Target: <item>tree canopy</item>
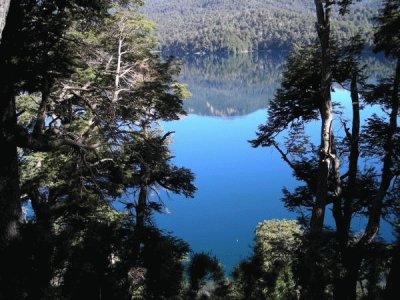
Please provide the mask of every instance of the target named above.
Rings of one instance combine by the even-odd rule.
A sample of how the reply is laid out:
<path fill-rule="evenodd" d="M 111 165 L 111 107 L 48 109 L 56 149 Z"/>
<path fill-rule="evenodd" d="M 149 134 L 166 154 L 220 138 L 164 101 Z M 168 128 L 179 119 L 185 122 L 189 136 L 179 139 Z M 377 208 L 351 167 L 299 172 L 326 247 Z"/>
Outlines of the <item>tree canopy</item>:
<path fill-rule="evenodd" d="M 284 0 L 278 1 L 268 0 L 236 0 L 232 1 L 186 0 L 174 0 L 170 1 L 158 0 L 148 0 L 142 11 L 158 24 L 158 36 L 161 44 L 159 50 L 174 53 L 219 52 L 230 52 L 255 51 L 273 49 L 284 51 L 292 48 L 293 44 L 312 44 L 316 36 L 314 28 L 314 8 L 313 1 L 303 0 Z M 373 42 L 373 25 L 370 18 L 376 15 L 379 5 L 379 0 L 364 0 L 362 1 L 354 1 L 354 5 L 348 7 L 349 1 L 339 1 L 346 6 L 337 7 L 332 24 L 340 38 L 347 39 L 362 29 L 370 46 Z M 340 8 L 350 9 L 349 15 L 339 16 Z"/>

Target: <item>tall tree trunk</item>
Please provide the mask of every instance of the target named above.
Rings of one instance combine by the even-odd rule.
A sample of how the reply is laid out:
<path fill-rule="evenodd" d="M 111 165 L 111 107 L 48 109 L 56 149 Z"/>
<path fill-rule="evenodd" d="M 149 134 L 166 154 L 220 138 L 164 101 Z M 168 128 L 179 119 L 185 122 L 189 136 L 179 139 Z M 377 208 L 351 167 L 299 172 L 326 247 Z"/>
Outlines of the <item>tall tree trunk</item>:
<path fill-rule="evenodd" d="M 400 73 L 400 60 L 398 57 L 396 67 L 391 100 L 391 109 L 388 134 L 384 146 L 385 153 L 383 163 L 380 187 L 375 197 L 373 198 L 371 207 L 369 213 L 369 217 L 365 232 L 360 242 L 362 244 L 369 244 L 375 237 L 379 230 L 380 222 L 382 211 L 383 201 L 389 188 L 394 175 L 391 169 L 393 164 L 394 146 L 394 139 L 397 129 L 397 120 L 399 112 L 399 95 Z"/>
<path fill-rule="evenodd" d="M 357 174 L 358 170 L 359 148 L 360 122 L 360 108 L 358 91 L 357 84 L 357 75 L 353 74 L 351 81 L 351 89 L 352 111 L 353 117 L 352 122 L 351 145 L 350 153 L 349 158 L 349 172 L 347 184 L 347 194 L 345 198 L 343 218 L 344 228 L 342 239 L 344 243 L 347 243 L 349 236 L 353 211 L 353 200 L 357 193 Z"/>
<path fill-rule="evenodd" d="M 1 42 L 3 29 L 4 29 L 9 8 L 11 0 L 0 0 L 0 44 Z"/>
<path fill-rule="evenodd" d="M 343 198 L 342 185 L 340 171 L 340 161 L 339 156 L 337 152 L 336 145 L 333 133 L 333 131 L 331 137 L 332 169 L 334 184 L 333 210 L 332 210 L 336 225 L 337 236 L 340 237 L 344 234 L 342 234 L 345 230 L 345 227 L 343 221 L 342 202 Z M 343 244 L 343 241 L 339 238 L 339 244 Z"/>
<path fill-rule="evenodd" d="M 348 248 L 348 243 L 352 217 L 353 209 L 353 199 L 355 198 L 357 191 L 357 175 L 358 169 L 359 147 L 360 121 L 360 111 L 359 98 L 357 84 L 357 75 L 353 73 L 351 81 L 351 91 L 352 109 L 353 117 L 352 121 L 351 144 L 349 159 L 349 171 L 347 185 L 347 192 L 344 200 L 343 215 L 340 226 L 337 226 L 338 241 L 340 248 L 340 259 L 342 263 L 339 267 L 338 274 L 334 284 L 334 299 L 339 300 L 346 300 L 355 299 L 356 295 L 356 290 L 358 275 L 358 270 L 361 265 L 362 260 L 360 260 L 356 257 L 354 257 L 357 249 Z M 345 274 L 341 274 L 343 270 Z"/>
<path fill-rule="evenodd" d="M 381 178 L 379 189 L 375 197 L 373 198 L 371 207 L 369 213 L 368 223 L 363 236 L 357 244 L 345 250 L 343 262 L 346 270 L 345 286 L 340 287 L 346 291 L 347 290 L 345 299 L 356 299 L 357 284 L 361 265 L 364 258 L 366 247 L 372 242 L 379 230 L 383 201 L 394 175 L 391 170 L 393 161 L 394 149 L 394 135 L 397 129 L 397 116 L 399 112 L 399 98 L 398 98 L 400 78 L 400 59 L 397 63 L 392 95 L 389 131 L 385 145 L 385 153 Z"/>
<path fill-rule="evenodd" d="M 146 218 L 146 213 L 148 193 L 149 171 L 146 162 L 142 162 L 140 169 L 140 179 L 139 194 L 137 203 L 135 208 L 136 212 L 136 221 L 135 228 L 134 243 L 133 247 L 135 255 L 139 258 L 140 256 L 140 246 L 143 241 L 144 235 L 144 230 Z M 141 130 L 146 137 L 147 135 L 147 131 L 145 127 Z"/>
<path fill-rule="evenodd" d="M 16 140 L 13 131 L 16 125 L 16 113 L 14 92 L 10 85 L 4 84 L 0 92 L 0 143 L 1 147 L 0 164 L 0 249 L 4 249 L 9 243 L 18 236 L 18 224 L 20 220 L 21 212 L 21 206 L 19 196 L 19 179 L 18 170 L 17 147 Z"/>
<path fill-rule="evenodd" d="M 135 208 L 136 212 L 136 219 L 134 236 L 133 245 L 133 251 L 136 258 L 138 260 L 140 259 L 140 255 L 141 243 L 143 242 L 144 234 L 144 229 L 146 216 L 147 198 L 147 194 L 148 188 L 145 184 L 141 183 L 140 188 L 139 195 L 137 204 Z"/>
<path fill-rule="evenodd" d="M 1 147 L 0 164 L 0 251 L 7 247 L 18 235 L 18 224 L 20 220 L 21 212 L 19 189 L 18 162 L 17 149 L 17 141 L 14 133 L 17 122 L 15 99 L 15 71 L 10 67 L 8 62 L 13 51 L 10 41 L 14 38 L 8 29 L 12 27 L 10 20 L 14 5 L 15 6 L 19 4 L 16 0 L 15 2 L 0 0 L 0 32 L 2 35 L 2 39 L 0 43 L 0 143 Z M 6 16 L 8 16 L 7 26 L 5 26 L 6 22 Z M 13 17 L 11 21 L 16 21 L 17 19 Z"/>
<path fill-rule="evenodd" d="M 0 287 L 0 299 L 20 299 L 20 292 L 16 283 L 20 281 L 18 270 L 21 266 L 18 261 L 20 248 L 18 247 L 19 225 L 21 214 L 21 206 L 20 202 L 17 151 L 16 140 L 12 133 L 16 123 L 15 101 L 13 89 L 6 83 L 0 88 L 0 143 L 1 147 L 0 162 Z M 0 73 L 2 71 L 0 66 Z"/>
<path fill-rule="evenodd" d="M 366 279 L 367 281 L 367 300 L 375 300 L 380 298 L 381 290 L 381 289 L 380 285 L 382 281 L 380 277 L 381 273 L 380 266 L 382 263 L 381 259 L 380 259 L 379 255 L 373 254 L 369 256 L 373 259 L 368 261 L 368 271 Z"/>
<path fill-rule="evenodd" d="M 329 5 L 324 7 L 323 3 L 319 0 L 315 0 L 317 19 L 317 30 L 321 48 L 321 101 L 319 109 L 320 109 L 321 121 L 321 143 L 319 151 L 319 158 L 318 181 L 315 206 L 313 208 L 311 220 L 311 232 L 321 232 L 324 224 L 325 208 L 327 202 L 328 190 L 328 179 L 331 162 L 331 134 L 333 117 L 333 113 L 330 88 L 331 90 L 332 73 L 330 63 L 330 11 L 331 9 Z"/>
<path fill-rule="evenodd" d="M 14 133 L 17 121 L 15 102 L 14 77 L 15 73 L 10 71 L 6 64 L 7 59 L 11 50 L 7 48 L 5 40 L 6 35 L 6 31 L 10 24 L 8 20 L 6 25 L 6 17 L 9 12 L 10 1 L 0 0 L 0 108 L 0 144 L 1 148 L 0 161 L 0 287 L 0 299 L 21 299 L 21 293 L 17 284 L 22 279 L 17 276 L 21 265 L 19 260 L 20 258 L 18 238 L 19 234 L 19 225 L 21 214 L 21 208 L 19 188 L 17 142 Z"/>
<path fill-rule="evenodd" d="M 316 197 L 315 203 L 312 212 L 310 227 L 311 232 L 309 248 L 306 255 L 306 261 L 308 276 L 306 280 L 307 299 L 325 299 L 324 289 L 325 291 L 323 271 L 318 263 L 321 257 L 320 251 L 323 246 L 321 234 L 323 230 L 325 211 L 328 195 L 328 179 L 332 161 L 332 149 L 331 145 L 333 113 L 331 97 L 331 87 L 332 75 L 330 63 L 330 22 L 331 4 L 325 4 L 320 0 L 315 0 L 317 20 L 316 27 L 321 48 L 321 102 L 319 106 L 321 121 L 321 142 L 319 152 L 319 156 L 318 179 Z"/>

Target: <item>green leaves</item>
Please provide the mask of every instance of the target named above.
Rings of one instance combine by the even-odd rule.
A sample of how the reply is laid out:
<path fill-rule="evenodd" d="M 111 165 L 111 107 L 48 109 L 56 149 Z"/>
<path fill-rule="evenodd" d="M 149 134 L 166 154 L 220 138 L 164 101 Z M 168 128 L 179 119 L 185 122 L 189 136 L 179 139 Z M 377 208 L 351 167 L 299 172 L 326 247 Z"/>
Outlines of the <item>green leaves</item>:
<path fill-rule="evenodd" d="M 304 233 L 302 228 L 296 221 L 284 220 L 269 220 L 258 224 L 255 233 L 255 244 L 253 256 L 248 260 L 241 263 L 235 270 L 233 274 L 234 279 L 231 285 L 231 291 L 232 299 L 296 299 L 297 291 L 299 282 L 297 277 L 296 270 L 298 263 L 299 255 L 303 246 L 302 242 Z"/>
<path fill-rule="evenodd" d="M 288 59 L 286 64 L 287 69 L 283 74 L 283 79 L 280 88 L 277 89 L 274 99 L 270 103 L 268 109 L 268 122 L 264 125 L 260 125 L 257 134 L 257 139 L 250 141 L 254 147 L 263 146 L 271 146 L 275 137 L 284 130 L 295 124 L 297 121 L 303 123 L 318 119 L 319 114 L 320 92 L 320 65 L 318 49 L 315 45 L 314 47 L 307 47 L 303 48 L 297 47 Z"/>
<path fill-rule="evenodd" d="M 158 34 L 161 44 L 161 50 L 173 53 L 222 52 L 236 53 L 242 51 L 252 51 L 276 49 L 286 53 L 296 43 L 311 45 L 315 39 L 314 22 L 312 17 L 314 1 L 304 0 L 286 0 L 276 1 L 254 0 L 217 1 L 195 0 L 172 0 L 168 1 L 148 0 L 143 8 L 144 13 L 159 24 Z M 335 14 L 331 25 L 338 29 L 337 34 L 340 39 L 347 39 L 360 30 L 365 30 L 367 37 L 367 43 L 372 46 L 373 34 L 371 18 L 376 12 L 379 0 L 367 1 L 345 1 L 322 1 L 333 5 Z M 339 9 L 342 13 L 349 12 L 343 16 L 339 16 Z M 350 6 L 351 2 L 355 4 Z"/>
<path fill-rule="evenodd" d="M 387 55 L 395 57 L 400 57 L 400 34 L 399 30 L 400 26 L 400 5 L 399 1 L 395 0 L 385 0 L 383 8 L 380 11 L 380 13 L 376 19 L 377 23 L 377 27 L 374 38 L 375 46 L 375 51 L 379 52 L 383 52 Z"/>
<path fill-rule="evenodd" d="M 262 264 L 264 272 L 269 272 L 277 261 L 282 261 L 291 260 L 296 252 L 301 248 L 301 238 L 304 233 L 303 230 L 297 221 L 283 220 L 269 220 L 258 224 L 256 229 L 255 240 L 256 244 L 255 248 L 255 252 L 262 260 Z"/>

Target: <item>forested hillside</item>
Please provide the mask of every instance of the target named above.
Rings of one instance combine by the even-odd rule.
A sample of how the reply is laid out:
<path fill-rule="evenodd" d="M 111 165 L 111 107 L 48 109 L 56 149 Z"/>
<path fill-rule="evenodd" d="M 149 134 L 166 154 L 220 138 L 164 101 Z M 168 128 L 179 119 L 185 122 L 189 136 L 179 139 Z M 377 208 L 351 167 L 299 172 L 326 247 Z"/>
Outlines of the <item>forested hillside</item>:
<path fill-rule="evenodd" d="M 315 20 L 313 14 L 314 2 L 307 0 L 284 0 L 278 1 L 263 0 L 148 0 L 142 11 L 158 24 L 158 34 L 162 51 L 181 53 L 209 52 L 226 51 L 232 52 L 264 50 L 274 48 L 288 49 L 294 43 L 308 43 L 315 38 L 314 24 Z M 361 2 L 357 1 L 351 8 L 350 13 L 339 19 L 335 17 L 333 24 L 336 34 L 341 38 L 348 38 L 361 30 L 365 34 L 368 43 L 372 44 L 372 23 L 371 19 L 378 10 L 379 0 L 367 0 Z"/>

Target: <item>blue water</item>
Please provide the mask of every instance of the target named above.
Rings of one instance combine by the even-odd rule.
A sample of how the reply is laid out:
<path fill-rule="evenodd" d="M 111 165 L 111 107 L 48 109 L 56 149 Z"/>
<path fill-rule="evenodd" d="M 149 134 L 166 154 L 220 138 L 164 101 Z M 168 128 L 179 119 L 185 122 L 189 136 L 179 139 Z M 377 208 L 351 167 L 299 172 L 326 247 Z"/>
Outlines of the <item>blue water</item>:
<path fill-rule="evenodd" d="M 265 118 L 265 111 L 258 111 L 246 116 L 228 119 L 191 115 L 179 121 L 164 124 L 164 129 L 177 131 L 173 139 L 172 151 L 176 158 L 176 163 L 189 168 L 196 174 L 196 184 L 198 191 L 194 199 L 186 199 L 175 196 L 165 202 L 171 214 L 157 216 L 156 220 L 160 227 L 171 231 L 188 242 L 194 251 L 205 251 L 217 256 L 220 260 L 229 270 L 242 259 L 246 258 L 250 252 L 253 238 L 253 233 L 257 223 L 266 219 L 279 218 L 295 218 L 294 214 L 288 213 L 280 200 L 282 185 L 293 186 L 295 182 L 288 167 L 283 164 L 278 154 L 270 149 L 253 149 L 247 141 L 254 136 L 255 129 Z"/>
<path fill-rule="evenodd" d="M 283 161 L 278 153 L 271 148 L 252 148 L 247 141 L 255 138 L 257 127 L 266 121 L 266 106 L 280 80 L 281 61 L 268 62 L 263 58 L 251 55 L 237 57 L 213 58 L 198 58 L 184 68 L 183 81 L 188 83 L 193 95 L 186 105 L 187 109 L 191 113 L 180 120 L 161 124 L 166 131 L 174 131 L 172 153 L 175 157 L 174 163 L 191 169 L 196 175 L 195 185 L 199 188 L 194 199 L 187 199 L 172 194 L 163 199 L 168 213 L 155 215 L 156 224 L 161 228 L 188 242 L 194 252 L 206 252 L 216 256 L 224 266 L 228 274 L 233 270 L 234 266 L 251 254 L 255 228 L 259 222 L 268 219 L 296 219 L 297 215 L 288 211 L 281 200 L 283 186 L 291 190 L 299 184 L 292 176 L 292 171 Z M 333 100 L 345 107 L 344 119 L 351 117 L 351 103 L 348 91 L 337 89 L 332 95 Z M 313 142 L 318 145 L 320 122 L 316 121 L 307 125 L 306 129 Z M 354 231 L 362 230 L 365 225 L 365 219 L 360 217 L 354 219 L 353 226 Z M 335 136 L 343 135 L 343 128 L 338 118 L 334 120 Z M 378 110 L 375 106 L 362 110 L 361 117 L 365 118 Z M 334 226 L 334 222 L 328 206 L 325 223 L 329 226 Z M 388 238 L 391 234 L 390 225 L 384 224 L 382 232 Z M 234 59 L 240 59 L 241 70 L 225 67 L 228 65 L 236 65 Z M 258 77 L 253 79 L 249 75 Z M 260 64 L 265 67 L 259 68 Z"/>
<path fill-rule="evenodd" d="M 298 183 L 291 175 L 291 170 L 282 160 L 277 152 L 272 149 L 261 148 L 253 149 L 247 141 L 253 139 L 258 126 L 266 121 L 266 108 L 280 82 L 283 60 L 267 54 L 247 54 L 238 56 L 218 57 L 201 57 L 189 58 L 183 70 L 181 81 L 188 83 L 192 96 L 185 105 L 190 114 L 178 121 L 163 123 L 164 130 L 176 132 L 173 138 L 172 151 L 177 165 L 189 168 L 196 174 L 195 185 L 199 188 L 193 200 L 173 195 L 164 200 L 168 214 L 156 215 L 156 222 L 159 227 L 187 241 L 195 252 L 203 251 L 217 256 L 229 274 L 237 264 L 251 254 L 255 228 L 259 222 L 268 219 L 296 219 L 296 214 L 288 212 L 281 200 L 283 187 L 294 188 Z M 313 135 L 318 136 L 318 127 L 310 126 Z"/>
<path fill-rule="evenodd" d="M 179 121 L 163 124 L 166 130 L 176 131 L 171 149 L 176 158 L 176 164 L 190 168 L 196 175 L 195 185 L 199 188 L 194 199 L 186 199 L 174 196 L 165 202 L 171 214 L 161 215 L 156 218 L 158 224 L 161 228 L 173 231 L 175 235 L 188 241 L 194 251 L 205 251 L 217 256 L 229 272 L 235 264 L 249 255 L 251 248 L 254 230 L 258 222 L 268 219 L 277 218 L 295 218 L 294 214 L 288 213 L 280 200 L 282 185 L 293 186 L 296 181 L 292 178 L 290 169 L 282 163 L 279 154 L 269 149 L 253 149 L 247 141 L 254 137 L 255 130 L 259 124 L 265 120 L 265 112 L 261 110 L 245 116 L 229 119 L 191 115 Z"/>

